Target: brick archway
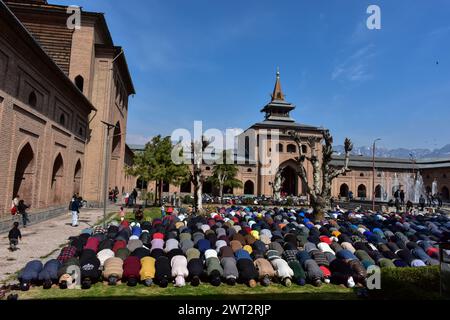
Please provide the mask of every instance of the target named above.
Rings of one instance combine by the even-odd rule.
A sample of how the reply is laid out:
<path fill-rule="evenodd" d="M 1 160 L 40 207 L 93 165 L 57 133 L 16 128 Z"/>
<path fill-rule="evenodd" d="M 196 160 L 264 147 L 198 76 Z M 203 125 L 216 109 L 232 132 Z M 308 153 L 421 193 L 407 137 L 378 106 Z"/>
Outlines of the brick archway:
<path fill-rule="evenodd" d="M 75 167 L 74 173 L 73 190 L 73 194 L 80 194 L 81 190 L 82 174 L 82 167 L 81 162 L 82 161 L 78 160 Z"/>
<path fill-rule="evenodd" d="M 366 198 L 367 196 L 367 189 L 365 185 L 363 184 L 361 184 L 358 186 L 357 193 L 358 198 Z"/>
<path fill-rule="evenodd" d="M 375 189 L 375 198 L 380 199 L 382 198 L 382 187 L 381 185 L 377 185 Z"/>
<path fill-rule="evenodd" d="M 244 194 L 247 195 L 254 195 L 254 185 L 253 181 L 249 180 L 245 182 L 244 187 Z"/>
<path fill-rule="evenodd" d="M 64 177 L 64 161 L 60 152 L 55 159 L 53 166 L 52 174 L 50 199 L 51 204 L 60 204 L 64 199 L 63 195 L 64 191 L 63 187 Z"/>
<path fill-rule="evenodd" d="M 345 183 L 343 183 L 340 187 L 340 194 L 339 192 L 340 197 L 342 197 L 347 198 L 349 194 L 349 186 Z"/>
<path fill-rule="evenodd" d="M 35 158 L 33 150 L 30 143 L 26 143 L 19 153 L 17 160 L 14 180 L 13 197 L 18 195 L 28 203 L 32 202 L 33 191 L 33 187 L 35 175 Z"/>
<path fill-rule="evenodd" d="M 294 195 L 292 196 L 297 196 L 298 194 L 298 186 L 297 175 L 295 169 L 289 165 L 283 169 L 281 174 L 283 180 L 281 192 L 286 195 L 289 196 Z"/>

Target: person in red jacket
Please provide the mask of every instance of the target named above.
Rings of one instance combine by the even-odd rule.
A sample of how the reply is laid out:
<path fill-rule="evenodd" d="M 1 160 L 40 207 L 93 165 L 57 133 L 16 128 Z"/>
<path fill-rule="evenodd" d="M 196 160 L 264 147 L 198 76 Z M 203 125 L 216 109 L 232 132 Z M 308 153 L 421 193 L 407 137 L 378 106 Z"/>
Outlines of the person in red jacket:
<path fill-rule="evenodd" d="M 98 251 L 99 243 L 100 243 L 99 239 L 94 237 L 89 237 L 91 238 L 88 238 L 87 242 L 83 249 L 85 250 L 88 249 L 93 250 L 96 254 Z"/>
<path fill-rule="evenodd" d="M 125 259 L 123 266 L 123 281 L 127 282 L 128 286 L 136 286 L 139 280 L 140 276 L 141 263 L 139 258 L 135 256 L 130 256 Z"/>
<path fill-rule="evenodd" d="M 127 246 L 127 245 L 126 241 L 122 240 L 117 240 L 116 242 L 115 240 L 112 250 L 115 253 L 117 253 L 118 250 L 122 248 L 126 248 Z"/>

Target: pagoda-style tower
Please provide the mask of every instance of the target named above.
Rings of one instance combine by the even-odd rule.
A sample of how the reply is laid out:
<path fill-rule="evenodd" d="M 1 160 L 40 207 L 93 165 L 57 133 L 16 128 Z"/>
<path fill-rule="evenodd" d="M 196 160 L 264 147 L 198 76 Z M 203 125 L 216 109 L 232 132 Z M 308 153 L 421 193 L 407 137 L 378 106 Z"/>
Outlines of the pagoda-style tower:
<path fill-rule="evenodd" d="M 280 74 L 279 70 L 277 70 L 276 77 L 276 81 L 273 93 L 271 97 L 271 102 L 264 107 L 261 111 L 265 113 L 265 120 L 273 121 L 294 122 L 296 121 L 290 117 L 290 111 L 295 110 L 295 105 L 286 101 L 285 102 L 285 97 L 281 89 Z"/>

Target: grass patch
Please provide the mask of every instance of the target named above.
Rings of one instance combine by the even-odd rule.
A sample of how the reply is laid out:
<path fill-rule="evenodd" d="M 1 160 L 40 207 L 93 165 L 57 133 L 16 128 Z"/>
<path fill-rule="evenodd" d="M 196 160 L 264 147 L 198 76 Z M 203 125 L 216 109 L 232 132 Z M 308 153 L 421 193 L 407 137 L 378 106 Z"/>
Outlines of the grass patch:
<path fill-rule="evenodd" d="M 39 259 L 42 260 L 46 259 L 53 255 L 55 253 L 61 250 L 61 248 L 65 246 L 65 244 L 63 244 L 58 247 L 60 248 L 55 249 L 49 253 L 45 255 L 40 257 Z"/>
<path fill-rule="evenodd" d="M 18 292 L 19 299 L 30 300 L 36 299 L 43 300 L 70 300 L 74 299 L 91 300 L 114 299 L 133 299 L 158 300 L 162 299 L 166 300 L 177 299 L 230 299 L 235 300 L 250 299 L 273 300 L 296 300 L 300 299 L 311 300 L 353 300 L 358 298 L 352 289 L 344 288 L 340 286 L 330 285 L 325 285 L 319 288 L 309 285 L 302 287 L 293 285 L 292 287 L 285 287 L 279 284 L 273 284 L 268 287 L 258 286 L 254 288 L 250 288 L 244 285 L 228 286 L 223 284 L 219 287 L 215 287 L 208 284 L 203 284 L 198 287 L 193 287 L 189 285 L 182 288 L 177 288 L 170 286 L 167 288 L 160 288 L 156 286 L 148 287 L 141 285 L 134 287 L 129 287 L 124 284 L 113 287 L 99 283 L 87 290 L 62 290 L 58 288 L 54 288 L 47 290 L 36 287 L 27 292 Z"/>
<path fill-rule="evenodd" d="M 151 221 L 156 218 L 161 218 L 161 208 L 159 207 L 150 207 L 152 208 L 148 208 L 144 209 L 144 221 Z M 135 217 L 133 212 L 132 213 L 132 210 L 126 212 L 125 219 L 129 221 L 135 221 Z M 114 217 L 115 220 L 120 222 L 120 218 L 118 214 Z"/>
<path fill-rule="evenodd" d="M 109 224 L 107 223 L 115 219 L 118 214 L 119 213 L 115 210 L 112 212 L 107 213 L 106 217 L 101 219 L 96 222 L 93 226 L 100 226 L 98 225 Z"/>

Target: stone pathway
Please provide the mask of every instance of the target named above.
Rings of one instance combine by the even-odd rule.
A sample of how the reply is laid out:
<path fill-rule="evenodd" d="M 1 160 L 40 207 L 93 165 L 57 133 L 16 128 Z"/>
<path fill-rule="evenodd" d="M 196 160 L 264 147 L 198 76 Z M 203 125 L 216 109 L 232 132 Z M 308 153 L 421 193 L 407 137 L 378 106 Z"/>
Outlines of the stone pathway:
<path fill-rule="evenodd" d="M 44 262 L 58 256 L 61 247 L 67 243 L 70 236 L 75 236 L 79 234 L 81 230 L 94 225 L 98 222 L 103 219 L 103 209 L 82 209 L 79 219 L 79 227 L 71 227 L 71 215 L 68 213 L 60 216 L 25 228 L 21 227 L 22 239 L 19 243 L 19 250 L 12 252 L 9 251 L 9 246 L 8 233 L 4 233 L 0 235 L 0 284 L 14 279 L 15 273 L 25 266 L 26 263 L 34 259 L 40 259 Z M 119 211 L 117 207 L 112 206 L 107 209 L 107 214 Z"/>

